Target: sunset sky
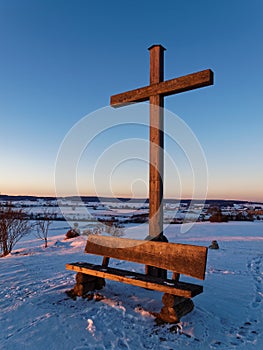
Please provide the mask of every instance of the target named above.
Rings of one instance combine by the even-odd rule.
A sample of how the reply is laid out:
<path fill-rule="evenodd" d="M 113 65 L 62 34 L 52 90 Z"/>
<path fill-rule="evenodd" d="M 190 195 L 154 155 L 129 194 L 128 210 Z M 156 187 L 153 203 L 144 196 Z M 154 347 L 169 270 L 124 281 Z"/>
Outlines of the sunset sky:
<path fill-rule="evenodd" d="M 55 195 L 56 160 L 66 136 L 74 132 L 77 139 L 80 127 L 84 138 L 85 130 L 80 122 L 84 117 L 89 132 L 97 130 L 91 142 L 87 143 L 79 155 L 78 169 L 72 171 L 78 173 L 79 191 L 83 195 L 128 196 L 147 197 L 148 177 L 148 126 L 139 125 L 134 114 L 130 113 L 130 124 L 114 125 L 114 112 L 110 112 L 109 101 L 111 95 L 144 86 L 149 84 L 149 47 L 153 44 L 162 44 L 165 48 L 165 79 L 170 79 L 209 68 L 215 72 L 215 85 L 165 98 L 165 106 L 169 113 L 176 115 L 183 121 L 199 142 L 206 161 L 208 174 L 208 198 L 240 199 L 263 202 L 263 137 L 263 100 L 262 95 L 263 63 L 263 0 L 169 0 L 165 1 L 145 0 L 122 1 L 46 0 L 0 0 L 0 120 L 1 124 L 0 151 L 1 161 L 0 194 Z M 194 155 L 187 164 L 183 150 L 167 135 L 165 142 L 165 149 L 168 155 L 165 168 L 165 197 L 191 197 L 200 177 L 193 186 L 190 175 Z M 177 125 L 175 119 L 167 117 L 165 131 L 169 132 Z M 74 194 L 67 184 L 61 181 L 61 191 L 67 194 Z M 64 168 L 65 178 L 70 175 L 74 165 L 68 160 L 68 170 Z M 141 123 L 147 124 L 148 113 L 146 104 Z M 113 121 L 111 126 L 106 126 L 105 110 Z M 169 156 L 175 170 L 169 164 Z M 111 173 L 111 184 L 107 183 Z"/>

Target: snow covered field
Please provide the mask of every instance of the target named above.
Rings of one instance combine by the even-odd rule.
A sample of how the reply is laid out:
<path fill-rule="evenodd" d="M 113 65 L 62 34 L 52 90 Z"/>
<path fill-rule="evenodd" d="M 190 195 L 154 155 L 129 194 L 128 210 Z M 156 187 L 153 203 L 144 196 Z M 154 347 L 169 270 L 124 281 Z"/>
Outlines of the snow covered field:
<path fill-rule="evenodd" d="M 100 301 L 78 298 L 75 302 L 66 296 L 65 291 L 73 287 L 75 274 L 65 270 L 65 263 L 80 261 L 101 261 L 101 259 L 83 253 L 86 239 L 82 236 L 65 242 L 64 237 L 68 227 L 66 222 L 55 222 L 50 232 L 48 248 L 44 249 L 41 241 L 32 235 L 26 237 L 16 245 L 12 254 L 0 260 L 0 349 L 10 350 L 35 349 L 41 350 L 62 349 L 76 350 L 93 349 L 248 349 L 263 349 L 263 222 L 237 222 L 216 224 L 206 223 L 195 224 L 190 231 L 181 234 L 181 225 L 170 225 L 165 232 L 169 241 L 207 245 L 215 238 L 220 246 L 220 250 L 209 250 L 206 279 L 204 283 L 204 293 L 194 298 L 195 310 L 184 317 L 178 327 L 171 325 L 158 326 L 149 311 L 160 311 L 162 293 L 148 290 L 111 281 L 106 281 L 106 287 L 100 292 L 106 298 Z M 143 271 L 143 266 L 114 260 L 111 265 Z M 148 234 L 146 224 L 133 228 L 133 236 L 143 238 Z"/>

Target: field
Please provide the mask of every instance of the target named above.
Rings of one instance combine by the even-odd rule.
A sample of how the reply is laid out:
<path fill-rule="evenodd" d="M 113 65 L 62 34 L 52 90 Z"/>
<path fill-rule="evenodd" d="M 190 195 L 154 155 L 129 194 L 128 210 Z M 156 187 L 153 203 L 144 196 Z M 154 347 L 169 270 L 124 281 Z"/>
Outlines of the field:
<path fill-rule="evenodd" d="M 45 349 L 72 349 L 76 350 L 93 349 L 233 349 L 263 349 L 263 234 L 263 222 L 201 223 L 197 223 L 188 231 L 181 225 L 169 225 L 165 233 L 170 242 L 190 243 L 208 246 L 213 239 L 218 240 L 220 250 L 209 250 L 206 278 L 204 282 L 204 293 L 194 298 L 195 310 L 181 319 L 181 323 L 176 326 L 170 325 L 157 325 L 150 311 L 160 311 L 162 305 L 161 298 L 163 294 L 107 280 L 106 287 L 99 293 L 105 298 L 100 301 L 79 298 L 75 301 L 67 297 L 65 291 L 74 286 L 74 273 L 65 270 L 65 263 L 79 261 L 88 261 L 100 262 L 101 258 L 87 256 L 83 253 L 86 239 L 85 235 L 69 240 L 64 240 L 65 234 L 69 227 L 67 222 L 55 221 L 51 227 L 48 247 L 44 250 L 43 242 L 35 237 L 33 233 L 27 236 L 16 245 L 11 255 L 0 259 L 0 303 L 1 307 L 0 320 L 0 349 L 16 350 Z M 144 239 L 147 234 L 147 224 L 136 226 L 126 225 L 124 232 L 126 236 Z M 111 264 L 120 267 L 143 271 L 143 266 L 114 260 Z"/>

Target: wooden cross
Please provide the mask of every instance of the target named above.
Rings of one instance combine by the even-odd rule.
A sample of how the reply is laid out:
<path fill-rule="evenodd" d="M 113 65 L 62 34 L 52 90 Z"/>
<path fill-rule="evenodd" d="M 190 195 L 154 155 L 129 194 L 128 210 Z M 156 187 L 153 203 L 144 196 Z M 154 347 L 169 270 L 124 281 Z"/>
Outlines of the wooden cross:
<path fill-rule="evenodd" d="M 209 69 L 170 80 L 164 81 L 164 54 L 165 48 L 160 45 L 154 45 L 149 48 L 150 54 L 150 85 L 126 92 L 111 96 L 110 104 L 114 107 L 120 107 L 132 103 L 150 100 L 150 161 L 149 165 L 150 169 L 149 184 L 149 234 L 150 238 L 157 238 L 162 236 L 163 232 L 163 170 L 164 166 L 163 147 L 164 143 L 163 130 L 163 117 L 164 97 L 170 95 L 206 86 L 213 85 L 213 72 Z"/>

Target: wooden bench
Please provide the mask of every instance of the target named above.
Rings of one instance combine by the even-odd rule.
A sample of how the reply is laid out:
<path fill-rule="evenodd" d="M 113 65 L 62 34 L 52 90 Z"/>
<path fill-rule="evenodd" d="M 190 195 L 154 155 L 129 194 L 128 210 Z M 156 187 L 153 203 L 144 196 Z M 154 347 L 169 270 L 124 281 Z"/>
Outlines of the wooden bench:
<path fill-rule="evenodd" d="M 96 289 L 96 283 L 94 285 L 94 279 L 98 278 L 97 282 L 103 279 L 108 279 L 133 285 L 157 291 L 164 292 L 163 301 L 164 305 L 159 316 L 162 320 L 169 322 L 178 322 L 182 316 L 189 312 L 193 309 L 193 303 L 191 298 L 203 292 L 203 286 L 187 282 L 179 281 L 181 274 L 199 279 L 204 281 L 207 256 L 207 247 L 191 245 L 138 240 L 97 235 L 89 235 L 87 241 L 85 252 L 91 254 L 99 255 L 104 257 L 101 265 L 82 262 L 67 264 L 65 268 L 77 272 L 77 283 L 82 285 L 83 294 L 89 290 Z M 164 269 L 172 272 L 171 278 L 164 278 L 154 277 L 147 274 L 109 267 L 109 258 L 113 258 L 138 263 L 146 265 L 146 271 L 148 266 Z M 104 283 L 97 283 L 101 287 Z M 88 287 L 92 285 L 92 289 Z"/>

